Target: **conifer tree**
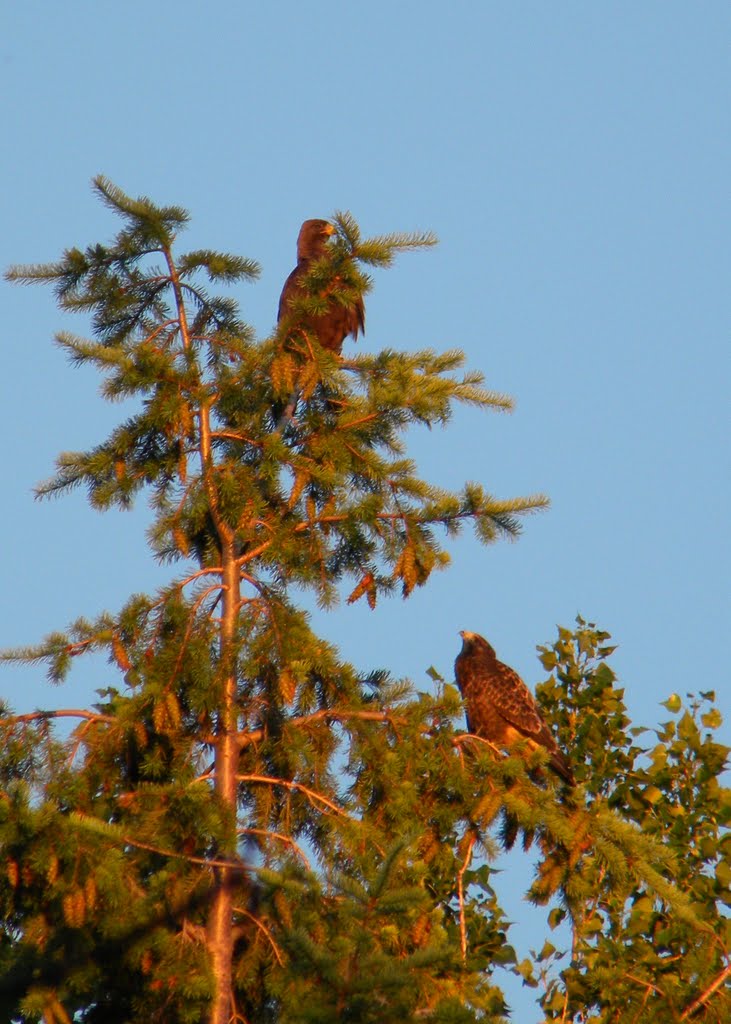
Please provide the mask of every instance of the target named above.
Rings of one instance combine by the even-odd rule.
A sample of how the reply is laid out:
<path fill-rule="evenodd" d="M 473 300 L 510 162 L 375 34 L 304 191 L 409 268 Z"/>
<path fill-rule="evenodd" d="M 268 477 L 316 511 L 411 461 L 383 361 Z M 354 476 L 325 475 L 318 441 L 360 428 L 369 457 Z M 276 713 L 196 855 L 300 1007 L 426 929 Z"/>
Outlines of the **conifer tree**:
<path fill-rule="evenodd" d="M 342 358 L 321 348 L 305 322 L 332 303 L 351 305 L 372 286 L 366 268 L 389 267 L 398 253 L 432 244 L 430 235 L 392 235 L 364 240 L 352 216 L 338 214 L 333 248 L 307 275 L 307 291 L 268 339 L 255 339 L 229 289 L 257 275 L 254 261 L 209 250 L 177 253 L 186 211 L 129 197 L 103 177 L 94 189 L 125 225 L 109 244 L 67 250 L 57 263 L 13 269 L 11 280 L 52 284 L 62 309 L 89 313 L 92 338 L 57 337 L 73 361 L 100 369 L 106 398 L 135 397 L 138 409 L 90 452 L 63 454 L 41 497 L 84 486 L 94 508 L 129 507 L 144 492 L 154 508 L 150 548 L 174 575 L 156 595 L 133 595 L 119 612 L 85 619 L 8 659 L 45 662 L 55 682 L 86 652 L 105 651 L 119 678 L 91 708 L 1 715 L 5 741 L 0 763 L 0 900 L 0 1013 L 11 1020 L 108 1022 L 504 1021 L 507 1008 L 494 973 L 502 965 L 543 986 L 546 1020 L 649 1020 L 658 1000 L 699 1020 L 717 1020 L 728 937 L 718 906 L 729 871 L 719 783 L 725 751 L 691 726 L 699 714 L 714 728 L 717 713 L 694 704 L 648 767 L 641 767 L 606 660 L 606 636 L 583 622 L 542 656 L 554 679 L 541 690 L 547 714 L 587 766 L 575 795 L 561 795 L 538 769 L 543 755 L 519 750 L 508 757 L 454 730 L 462 710 L 455 688 L 435 674 L 435 693 L 416 693 L 383 670 L 364 673 L 315 633 L 296 597 L 309 591 L 325 610 L 340 598 L 370 604 L 396 592 L 407 597 L 449 560 L 444 541 L 471 523 L 484 543 L 517 535 L 521 516 L 546 506 L 542 495 L 500 501 L 472 482 L 455 495 L 423 480 L 405 449 L 411 426 L 445 424 L 458 401 L 496 410 L 511 408 L 509 398 L 483 389 L 480 373 L 462 371 L 462 354 L 387 350 Z M 518 964 L 493 884 L 491 864 L 500 819 L 540 851 L 532 898 L 573 924 L 573 960 L 563 971 L 549 948 Z M 615 961 L 639 1008 L 634 1017 L 611 1016 L 601 1003 Z M 704 757 L 704 786 L 687 784 L 696 809 L 683 828 L 663 802 Z M 707 883 L 680 869 L 678 855 L 696 841 L 696 824 L 703 829 L 699 855 Z M 79 720 L 69 740 L 57 737 L 54 721 L 71 713 Z M 656 943 L 659 928 L 673 959 L 670 969 Z M 657 980 L 660 969 L 679 980 L 674 988 Z M 623 970 L 640 950 L 642 971 Z"/>

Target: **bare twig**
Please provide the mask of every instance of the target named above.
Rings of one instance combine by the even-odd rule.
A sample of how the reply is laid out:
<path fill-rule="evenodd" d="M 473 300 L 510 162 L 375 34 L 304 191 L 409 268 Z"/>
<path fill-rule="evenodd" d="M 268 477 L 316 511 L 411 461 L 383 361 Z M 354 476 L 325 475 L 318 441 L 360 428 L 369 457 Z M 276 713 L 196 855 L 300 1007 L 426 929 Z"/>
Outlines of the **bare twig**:
<path fill-rule="evenodd" d="M 211 439 L 225 439 L 243 442 L 259 448 L 263 447 L 262 442 L 257 441 L 245 435 L 227 431 L 223 431 L 211 430 L 210 435 Z"/>
<path fill-rule="evenodd" d="M 252 921 L 265 935 L 269 942 L 279 965 L 284 966 L 284 960 L 280 949 L 274 939 L 271 933 L 259 918 L 243 908 L 237 906 L 233 906 L 233 911 L 246 917 Z"/>
<path fill-rule="evenodd" d="M 240 835 L 248 834 L 259 835 L 277 840 L 292 847 L 296 854 L 300 857 L 307 868 L 311 868 L 310 862 L 299 845 L 289 836 L 280 833 L 252 827 L 242 827 L 237 830 Z"/>
<path fill-rule="evenodd" d="M 155 341 L 156 337 L 169 327 L 178 323 L 177 319 L 170 319 L 163 322 L 156 327 L 147 337 L 143 339 L 142 344 L 149 344 Z M 156 280 L 164 280 L 164 278 L 159 278 Z"/>
<path fill-rule="evenodd" d="M 90 727 L 94 724 L 93 720 L 88 720 L 76 727 L 72 735 L 76 738 L 71 752 L 68 759 L 68 767 L 71 768 L 75 759 L 79 749 L 84 741 L 85 736 Z"/>
<path fill-rule="evenodd" d="M 461 749 L 462 743 L 467 741 L 485 745 L 502 758 L 506 757 L 504 751 L 499 747 L 488 740 L 470 733 L 465 733 L 455 737 L 451 741 L 452 745 Z"/>
<path fill-rule="evenodd" d="M 203 576 L 210 575 L 215 575 L 220 576 L 222 570 L 220 566 L 216 567 L 210 567 L 201 569 L 175 584 L 176 588 L 181 590 L 186 586 Z"/>
<path fill-rule="evenodd" d="M 457 881 L 460 921 L 460 931 L 462 958 L 464 963 L 466 963 L 467 949 L 467 941 L 464 902 L 464 894 L 463 877 L 470 864 L 472 856 L 472 852 L 476 841 L 476 837 L 472 836 L 469 842 L 466 856 L 457 876 Z"/>
<path fill-rule="evenodd" d="M 373 420 L 377 418 L 381 415 L 381 411 L 369 414 L 348 422 L 338 424 L 336 429 L 340 431 L 351 429 L 362 424 Z"/>
<path fill-rule="evenodd" d="M 190 863 L 212 868 L 226 868 L 245 873 L 249 870 L 242 861 L 225 860 L 216 858 L 199 857 L 141 842 L 128 836 L 121 836 L 121 842 L 136 848 L 174 859 L 184 860 Z"/>
<path fill-rule="evenodd" d="M 236 780 L 242 782 L 250 782 L 282 786 L 289 789 L 301 792 L 313 803 L 320 803 L 338 815 L 346 818 L 350 817 L 347 813 L 326 797 L 300 783 L 290 780 L 254 774 L 237 775 Z"/>
<path fill-rule="evenodd" d="M 185 633 L 182 640 L 180 648 L 172 674 L 166 686 L 171 687 L 177 677 L 181 667 L 186 649 L 195 624 L 195 617 L 202 603 L 210 594 L 221 590 L 221 585 L 217 584 L 206 588 L 196 599 L 191 608 L 189 615 Z"/>

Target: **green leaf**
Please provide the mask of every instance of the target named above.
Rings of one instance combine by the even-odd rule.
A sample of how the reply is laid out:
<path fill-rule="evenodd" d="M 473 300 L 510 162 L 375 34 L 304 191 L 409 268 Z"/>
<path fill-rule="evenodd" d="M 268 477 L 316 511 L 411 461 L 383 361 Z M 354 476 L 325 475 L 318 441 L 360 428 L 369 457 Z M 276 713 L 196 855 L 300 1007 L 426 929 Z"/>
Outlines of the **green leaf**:
<path fill-rule="evenodd" d="M 549 672 L 554 670 L 558 664 L 558 660 L 554 651 L 552 650 L 545 650 L 540 654 L 539 659 L 544 668 Z"/>
<path fill-rule="evenodd" d="M 531 987 L 536 987 L 538 983 L 534 975 L 532 960 L 526 958 L 513 968 L 514 973 L 519 974 L 523 979 L 525 984 Z"/>
<path fill-rule="evenodd" d="M 542 948 L 535 958 L 539 961 L 537 962 L 542 962 L 555 954 L 556 948 L 550 941 L 546 940 Z"/>
<path fill-rule="evenodd" d="M 722 860 L 716 865 L 715 876 L 717 881 L 722 888 L 727 889 L 731 886 L 731 867 L 727 862 Z"/>
<path fill-rule="evenodd" d="M 680 697 L 677 693 L 673 693 L 666 701 L 661 702 L 662 706 L 663 706 L 672 713 L 677 713 L 680 709 L 682 705 L 682 701 Z"/>
<path fill-rule="evenodd" d="M 646 787 L 643 792 L 644 797 L 652 806 L 664 798 L 664 793 L 656 786 L 652 785 Z"/>
<path fill-rule="evenodd" d="M 606 663 L 602 662 L 598 666 L 594 674 L 594 678 L 604 687 L 610 687 L 616 679 L 616 675 L 610 667 Z"/>
<path fill-rule="evenodd" d="M 688 744 L 694 750 L 700 740 L 698 727 L 692 715 L 687 710 L 678 722 L 678 736 Z"/>
<path fill-rule="evenodd" d="M 701 715 L 701 721 L 704 727 L 711 729 L 717 729 L 722 725 L 723 719 L 721 712 L 716 708 L 714 708 L 709 711 Z"/>
<path fill-rule="evenodd" d="M 551 910 L 548 916 L 548 922 L 549 926 L 553 931 L 565 918 L 567 913 L 565 909 L 560 907 L 556 907 Z"/>

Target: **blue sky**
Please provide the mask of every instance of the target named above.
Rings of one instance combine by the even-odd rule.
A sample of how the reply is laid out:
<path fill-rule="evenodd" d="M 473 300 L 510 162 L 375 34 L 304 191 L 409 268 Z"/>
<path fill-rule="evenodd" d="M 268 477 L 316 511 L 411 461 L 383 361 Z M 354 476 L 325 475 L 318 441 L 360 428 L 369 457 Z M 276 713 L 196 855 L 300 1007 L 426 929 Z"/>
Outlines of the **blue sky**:
<path fill-rule="evenodd" d="M 89 179 L 101 171 L 130 193 L 187 206 L 194 219 L 180 247 L 218 247 L 254 257 L 264 265 L 261 281 L 239 292 L 245 316 L 262 336 L 270 332 L 301 220 L 349 208 L 366 234 L 429 228 L 440 237 L 439 249 L 403 256 L 391 271 L 376 273 L 363 347 L 461 347 L 492 388 L 515 396 L 512 416 L 460 411 L 446 432 L 413 434 L 412 450 L 428 479 L 447 487 L 475 479 L 499 496 L 547 492 L 552 510 L 527 521 L 521 541 L 483 549 L 467 534 L 453 545 L 453 566 L 407 602 L 392 600 L 371 613 L 359 605 L 318 620 L 318 627 L 362 667 L 383 665 L 425 687 L 430 664 L 449 677 L 463 627 L 482 632 L 531 685 L 543 677 L 534 649 L 580 613 L 610 631 L 620 646 L 614 659 L 634 722 L 652 725 L 665 713 L 657 704 L 672 692 L 716 688 L 721 709 L 729 713 L 726 643 L 729 605 L 728 347 L 730 6 L 723 2 L 507 3 L 208 3 L 46 4 L 28 0 L 0 12 L 0 82 L 5 99 L 0 187 L 0 264 L 51 260 L 66 246 L 106 239 L 118 225 L 89 192 Z M 7 432 L 1 459 L 6 547 L 0 646 L 30 642 L 78 616 L 119 607 L 130 592 L 153 588 L 162 577 L 143 547 L 147 512 L 96 514 L 79 496 L 34 504 L 31 487 L 51 473 L 57 452 L 91 446 L 116 422 L 121 410 L 102 404 L 93 372 L 72 370 L 50 342 L 55 330 L 85 328 L 56 310 L 50 293 L 1 285 L 4 338 L 1 390 Z M 92 689 L 111 680 L 101 663 L 54 692 L 35 670 L 4 669 L 0 689 L 19 708 L 89 702 Z M 540 1019 L 530 994 L 513 987 L 510 1000 L 521 1024 Z M 528 920 L 517 882 L 504 876 L 513 918 Z"/>

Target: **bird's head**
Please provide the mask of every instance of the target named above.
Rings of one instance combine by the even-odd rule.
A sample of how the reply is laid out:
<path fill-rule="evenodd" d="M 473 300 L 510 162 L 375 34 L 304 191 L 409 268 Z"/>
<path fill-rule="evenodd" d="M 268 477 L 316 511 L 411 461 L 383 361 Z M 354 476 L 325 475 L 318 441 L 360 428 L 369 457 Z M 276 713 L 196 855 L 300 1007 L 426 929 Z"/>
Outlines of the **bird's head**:
<path fill-rule="evenodd" d="M 480 634 L 462 629 L 459 634 L 462 638 L 463 642 L 462 650 L 467 651 L 471 649 L 481 649 L 494 657 L 495 655 L 494 649 L 491 646 Z"/>
<path fill-rule="evenodd" d="M 321 219 L 309 219 L 302 224 L 297 241 L 297 254 L 298 260 L 315 258 L 324 254 L 328 239 L 335 233 L 335 227 L 328 221 Z"/>

